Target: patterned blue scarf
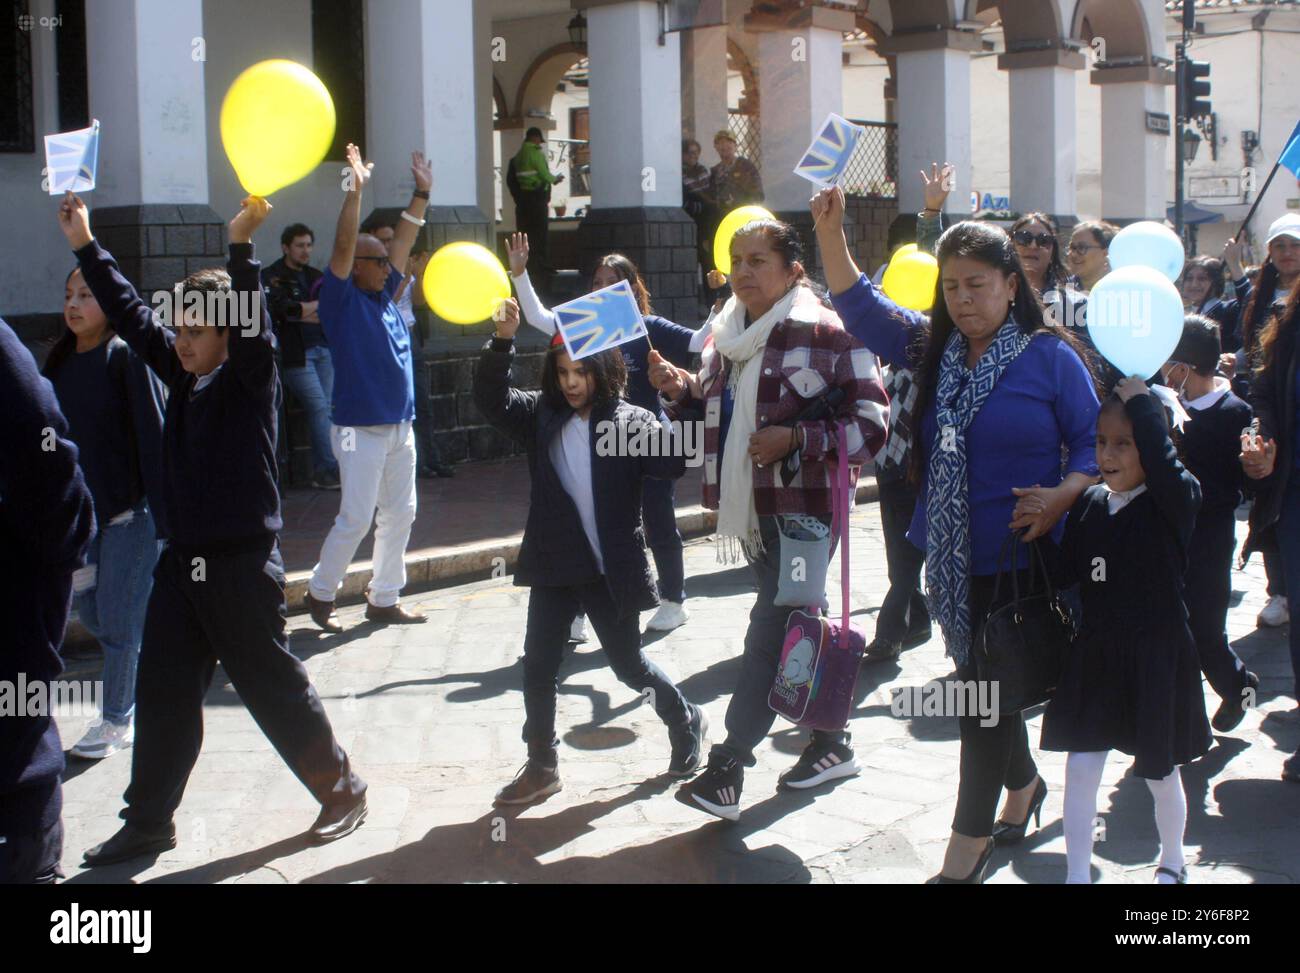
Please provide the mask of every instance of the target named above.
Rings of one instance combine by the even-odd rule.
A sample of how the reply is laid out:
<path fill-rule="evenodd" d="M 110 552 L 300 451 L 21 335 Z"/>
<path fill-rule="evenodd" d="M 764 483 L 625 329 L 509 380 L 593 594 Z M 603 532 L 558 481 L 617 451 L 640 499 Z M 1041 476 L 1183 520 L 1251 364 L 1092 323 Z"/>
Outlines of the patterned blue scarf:
<path fill-rule="evenodd" d="M 1005 370 L 1031 341 L 1032 336 L 1024 333 L 1014 319 L 1009 317 L 971 371 L 964 366 L 968 343 L 960 331 L 954 330 L 948 339 L 940 363 L 935 401 L 937 430 L 928 461 L 926 518 L 927 532 L 926 563 L 926 593 L 930 614 L 939 621 L 947 652 L 960 666 L 968 661 L 971 639 L 971 623 L 969 608 L 970 531 L 966 431 Z"/>

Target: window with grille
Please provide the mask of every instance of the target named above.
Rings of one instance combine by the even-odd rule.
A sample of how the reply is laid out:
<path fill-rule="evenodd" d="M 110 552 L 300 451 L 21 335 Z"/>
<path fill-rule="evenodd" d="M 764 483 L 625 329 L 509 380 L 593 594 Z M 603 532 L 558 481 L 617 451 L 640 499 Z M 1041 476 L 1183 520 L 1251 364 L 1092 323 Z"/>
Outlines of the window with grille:
<path fill-rule="evenodd" d="M 7 22 L 0 29 L 0 152 L 30 153 L 35 151 L 32 65 L 31 45 L 33 32 L 38 28 L 26 0 L 11 0 L 6 4 Z"/>
<path fill-rule="evenodd" d="M 760 132 L 760 121 L 758 116 L 732 111 L 729 116 L 729 129 L 737 143 L 737 154 L 753 163 L 762 172 Z"/>
<path fill-rule="evenodd" d="M 845 195 L 879 198 L 897 198 L 898 146 L 897 125 L 893 123 L 852 120 L 856 124 L 866 128 L 866 134 L 859 142 L 845 170 L 841 183 Z"/>
<path fill-rule="evenodd" d="M 366 116 L 365 105 L 364 9 L 362 0 L 312 0 L 311 11 L 313 59 L 313 70 L 329 91 L 333 100 L 336 117 L 335 137 L 328 158 L 332 160 L 343 160 L 348 142 L 356 143 L 365 157 Z"/>

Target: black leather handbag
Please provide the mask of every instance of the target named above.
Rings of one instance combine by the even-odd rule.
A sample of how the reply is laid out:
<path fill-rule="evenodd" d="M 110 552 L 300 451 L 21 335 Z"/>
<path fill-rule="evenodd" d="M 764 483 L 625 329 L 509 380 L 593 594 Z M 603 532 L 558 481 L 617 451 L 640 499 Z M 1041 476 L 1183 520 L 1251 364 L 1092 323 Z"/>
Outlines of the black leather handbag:
<path fill-rule="evenodd" d="M 1074 622 L 1047 570 L 1038 543 L 1029 541 L 1028 591 L 1021 592 L 1016 568 L 1021 540 L 1018 532 L 1008 537 L 1001 550 L 991 607 L 973 649 L 979 680 L 998 682 L 998 706 L 1000 715 L 1013 714 L 1048 700 L 1055 690 L 1065 655 L 1074 636 Z M 1006 603 L 1000 602 L 1008 553 L 1010 557 L 1009 577 L 1012 596 Z M 1035 576 L 1041 572 L 1041 585 Z"/>

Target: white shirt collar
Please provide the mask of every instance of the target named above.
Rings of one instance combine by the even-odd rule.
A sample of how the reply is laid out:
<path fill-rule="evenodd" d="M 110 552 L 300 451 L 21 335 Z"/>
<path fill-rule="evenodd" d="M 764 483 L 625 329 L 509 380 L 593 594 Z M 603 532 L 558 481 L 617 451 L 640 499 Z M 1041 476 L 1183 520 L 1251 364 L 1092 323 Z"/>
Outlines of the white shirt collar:
<path fill-rule="evenodd" d="M 1210 408 L 1231 390 L 1231 382 L 1222 376 L 1215 376 L 1213 390 L 1193 400 L 1187 401 L 1184 406 L 1188 409 L 1202 410 Z"/>
<path fill-rule="evenodd" d="M 223 367 L 225 363 L 223 362 L 209 373 L 198 378 L 192 391 L 192 394 L 200 391 L 212 382 Z"/>
<path fill-rule="evenodd" d="M 1118 492 L 1106 487 L 1109 513 L 1113 515 L 1126 506 L 1134 499 L 1148 489 L 1144 483 L 1128 491 Z"/>

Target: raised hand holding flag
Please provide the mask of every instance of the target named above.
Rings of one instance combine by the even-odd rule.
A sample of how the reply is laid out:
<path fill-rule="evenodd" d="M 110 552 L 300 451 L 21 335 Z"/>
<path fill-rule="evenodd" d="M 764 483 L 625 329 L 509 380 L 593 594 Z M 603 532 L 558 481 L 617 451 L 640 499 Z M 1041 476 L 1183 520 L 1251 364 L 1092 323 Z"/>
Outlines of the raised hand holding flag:
<path fill-rule="evenodd" d="M 799 164 L 794 170 L 796 174 L 820 186 L 826 187 L 838 184 L 865 130 L 834 113 L 830 113 Z"/>
<path fill-rule="evenodd" d="M 52 197 L 68 191 L 81 192 L 93 190 L 96 184 L 97 162 L 100 122 L 96 119 L 85 129 L 45 136 L 46 169 L 48 192 Z"/>
<path fill-rule="evenodd" d="M 615 284 L 554 308 L 558 330 L 572 359 L 578 360 L 640 338 L 648 337 L 646 326 L 630 284 L 624 279 Z"/>

